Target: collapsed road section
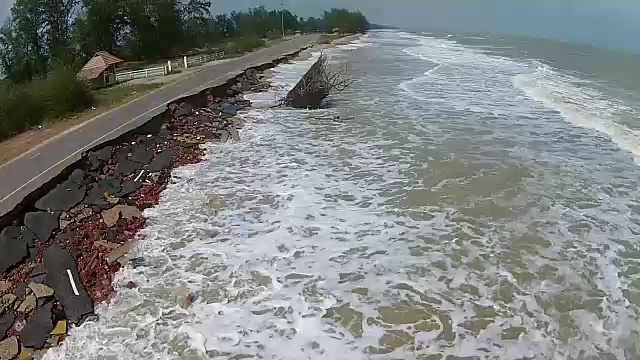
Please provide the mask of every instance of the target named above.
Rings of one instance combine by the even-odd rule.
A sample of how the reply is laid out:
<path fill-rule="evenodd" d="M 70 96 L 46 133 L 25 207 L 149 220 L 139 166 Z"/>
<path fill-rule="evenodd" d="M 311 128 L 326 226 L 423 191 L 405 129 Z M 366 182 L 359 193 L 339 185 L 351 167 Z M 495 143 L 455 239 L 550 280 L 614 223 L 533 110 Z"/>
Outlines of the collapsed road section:
<path fill-rule="evenodd" d="M 113 292 L 113 275 L 124 265 L 140 266 L 145 259 L 126 257 L 134 247 L 135 234 L 146 224 L 141 211 L 158 203 L 160 194 L 169 182 L 173 168 L 200 161 L 205 154 L 201 145 L 207 142 L 239 141 L 238 130 L 242 125 L 234 115 L 251 105 L 242 95 L 246 92 L 266 91 L 270 85 L 261 72 L 295 56 L 299 51 L 251 68 L 219 85 L 169 103 L 165 110 L 141 126 L 85 152 L 81 158 L 23 200 L 15 210 L 3 216 L 0 239 L 0 359 L 29 358 L 35 353 L 56 345 L 66 337 L 69 326 L 96 319 L 94 304 L 109 300 Z"/>

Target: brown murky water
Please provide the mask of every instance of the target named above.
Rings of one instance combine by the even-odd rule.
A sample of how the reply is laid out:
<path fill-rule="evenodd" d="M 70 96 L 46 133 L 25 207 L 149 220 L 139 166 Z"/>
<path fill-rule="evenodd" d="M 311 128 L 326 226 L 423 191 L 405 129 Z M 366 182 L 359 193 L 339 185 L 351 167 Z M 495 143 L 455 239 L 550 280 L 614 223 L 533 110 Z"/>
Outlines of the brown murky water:
<path fill-rule="evenodd" d="M 558 71 L 481 52 L 449 40 L 392 33 L 374 33 L 354 44 L 331 51 L 334 61 L 349 60 L 361 78 L 351 89 L 337 97 L 331 109 L 313 112 L 257 109 L 243 115 L 248 122 L 241 144 L 210 147 L 210 160 L 178 171 L 160 206 L 147 212 L 150 225 L 140 251 L 150 266 L 124 271 L 119 282 L 139 281 L 139 289 L 121 291 L 113 305 L 100 310 L 102 321 L 79 328 L 49 359 L 306 359 L 638 359 L 639 251 L 636 235 L 640 232 L 637 180 L 640 174 L 632 153 L 620 149 L 633 139 L 596 131 L 572 116 L 588 115 L 608 122 L 616 102 L 604 103 L 606 95 L 589 98 L 596 90 L 580 91 Z M 275 71 L 274 83 L 290 87 L 309 63 L 282 66 Z M 183 300 L 189 292 L 198 292 L 197 302 L 188 307 Z M 254 98 L 258 106 L 277 96 L 273 93 Z M 338 114 L 347 121 L 337 123 L 331 119 Z"/>

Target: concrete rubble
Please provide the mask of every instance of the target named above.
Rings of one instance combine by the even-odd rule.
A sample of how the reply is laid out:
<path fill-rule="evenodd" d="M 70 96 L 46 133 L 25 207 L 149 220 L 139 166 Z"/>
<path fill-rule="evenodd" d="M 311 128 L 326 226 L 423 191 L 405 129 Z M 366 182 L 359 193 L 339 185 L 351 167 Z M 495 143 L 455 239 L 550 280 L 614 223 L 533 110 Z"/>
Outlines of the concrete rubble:
<path fill-rule="evenodd" d="M 201 145 L 211 142 L 241 141 L 237 129 L 241 124 L 233 117 L 251 104 L 243 96 L 243 92 L 265 91 L 271 85 L 251 68 L 223 87 L 209 89 L 195 97 L 191 97 L 169 104 L 165 113 L 142 127 L 87 153 L 61 180 L 29 205 L 12 223 L 0 231 L 0 297 L 0 359 L 16 359 L 24 354 L 54 346 L 64 339 L 71 324 L 76 325 L 95 319 L 94 304 L 109 300 L 114 292 L 113 277 L 123 264 L 130 264 L 126 255 L 135 249 L 135 236 L 145 223 L 142 211 L 157 204 L 162 191 L 169 182 L 173 168 L 201 161 L 206 152 Z M 133 258 L 131 266 L 145 266 L 144 258 Z"/>

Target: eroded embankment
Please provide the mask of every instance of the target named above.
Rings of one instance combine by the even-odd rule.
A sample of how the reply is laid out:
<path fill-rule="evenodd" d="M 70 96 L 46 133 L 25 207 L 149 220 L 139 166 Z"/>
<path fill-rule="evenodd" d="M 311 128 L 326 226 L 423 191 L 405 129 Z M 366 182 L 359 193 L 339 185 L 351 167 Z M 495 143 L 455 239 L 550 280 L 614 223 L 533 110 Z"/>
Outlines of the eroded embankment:
<path fill-rule="evenodd" d="M 128 263 L 135 266 L 145 260 L 125 257 L 133 248 L 135 235 L 146 224 L 141 211 L 158 203 L 160 194 L 170 180 L 172 168 L 201 161 L 204 152 L 200 145 L 209 142 L 239 141 L 237 129 L 242 126 L 235 117 L 238 111 L 251 105 L 243 96 L 244 92 L 264 91 L 270 86 L 260 73 L 297 55 L 299 51 L 274 61 L 253 67 L 223 84 L 174 101 L 167 105 L 167 109 L 143 125 L 90 150 L 78 161 L 68 167 L 52 180 L 28 196 L 11 212 L 1 218 L 0 255 L 0 359 L 29 358 L 35 350 L 57 345 L 67 334 L 68 324 L 78 324 L 95 317 L 93 304 L 109 300 L 113 292 L 113 277 L 120 267 Z"/>

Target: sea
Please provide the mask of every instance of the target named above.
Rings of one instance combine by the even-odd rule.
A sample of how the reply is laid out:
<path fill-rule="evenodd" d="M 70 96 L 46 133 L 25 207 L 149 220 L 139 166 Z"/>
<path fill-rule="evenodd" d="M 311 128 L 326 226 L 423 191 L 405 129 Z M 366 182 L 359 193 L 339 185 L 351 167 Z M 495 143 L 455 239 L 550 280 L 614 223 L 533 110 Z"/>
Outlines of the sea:
<path fill-rule="evenodd" d="M 228 359 L 410 359 L 435 360 L 516 359 L 640 359 L 640 56 L 567 43 L 517 37 L 420 33 L 386 30 L 369 32 L 349 43 L 323 51 L 333 66 L 347 70 L 355 82 L 346 90 L 333 96 L 323 110 L 297 110 L 271 107 L 297 82 L 319 54 L 275 67 L 271 91 L 248 96 L 255 107 L 239 114 L 245 123 L 239 144 L 209 144 L 204 162 L 177 169 L 158 206 L 144 211 L 148 222 L 141 234 L 137 255 L 144 258 L 144 266 L 124 268 L 115 279 L 118 293 L 110 303 L 97 306 L 100 320 L 72 329 L 70 337 L 44 357 L 49 360 Z M 139 286 L 133 290 L 125 286 L 131 280 Z"/>

